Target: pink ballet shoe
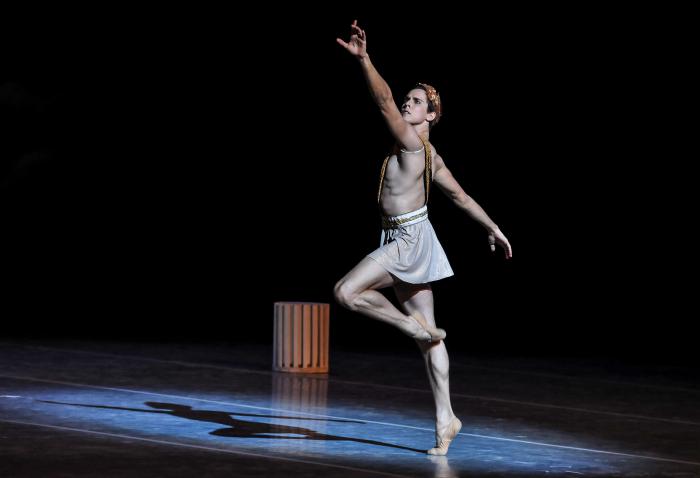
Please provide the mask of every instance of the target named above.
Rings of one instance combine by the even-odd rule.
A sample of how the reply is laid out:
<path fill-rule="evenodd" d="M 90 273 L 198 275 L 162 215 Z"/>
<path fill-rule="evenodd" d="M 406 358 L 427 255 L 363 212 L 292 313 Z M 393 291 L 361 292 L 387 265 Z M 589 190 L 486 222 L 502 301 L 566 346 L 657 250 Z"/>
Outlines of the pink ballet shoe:
<path fill-rule="evenodd" d="M 423 340 L 427 340 L 431 342 L 436 342 L 442 340 L 446 337 L 446 332 L 444 329 L 432 327 L 427 321 L 423 315 L 419 312 L 414 312 L 411 316 L 414 318 L 429 336 L 427 338 L 424 333 L 420 332 L 413 336 L 414 339 Z"/>
<path fill-rule="evenodd" d="M 427 454 L 443 456 L 447 454 L 449 446 L 453 440 L 458 434 L 462 426 L 461 421 L 455 416 L 448 425 L 443 435 L 442 436 L 436 432 L 436 447 L 432 448 L 427 451 Z"/>

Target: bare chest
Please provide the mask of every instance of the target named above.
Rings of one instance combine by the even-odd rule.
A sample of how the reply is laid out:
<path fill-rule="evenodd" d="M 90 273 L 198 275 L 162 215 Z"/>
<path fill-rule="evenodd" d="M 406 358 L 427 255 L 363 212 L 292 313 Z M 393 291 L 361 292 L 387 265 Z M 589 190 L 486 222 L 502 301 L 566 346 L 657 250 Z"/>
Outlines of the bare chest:
<path fill-rule="evenodd" d="M 401 163 L 397 155 L 390 156 L 386 166 L 384 177 L 384 183 L 385 187 L 392 190 L 399 189 L 403 189 L 417 184 L 419 185 L 424 171 L 424 167 L 421 163 L 417 164 L 411 164 Z"/>

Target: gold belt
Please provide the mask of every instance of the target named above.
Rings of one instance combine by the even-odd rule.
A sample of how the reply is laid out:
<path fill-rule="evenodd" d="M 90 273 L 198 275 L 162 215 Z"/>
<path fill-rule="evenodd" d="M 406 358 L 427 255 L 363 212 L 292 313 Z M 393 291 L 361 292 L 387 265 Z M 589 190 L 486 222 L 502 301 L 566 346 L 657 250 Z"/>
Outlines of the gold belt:
<path fill-rule="evenodd" d="M 395 228 L 407 223 L 423 217 L 428 215 L 427 209 L 422 212 L 415 215 L 404 218 L 399 219 L 391 218 L 393 217 L 382 216 L 382 227 L 386 229 Z"/>

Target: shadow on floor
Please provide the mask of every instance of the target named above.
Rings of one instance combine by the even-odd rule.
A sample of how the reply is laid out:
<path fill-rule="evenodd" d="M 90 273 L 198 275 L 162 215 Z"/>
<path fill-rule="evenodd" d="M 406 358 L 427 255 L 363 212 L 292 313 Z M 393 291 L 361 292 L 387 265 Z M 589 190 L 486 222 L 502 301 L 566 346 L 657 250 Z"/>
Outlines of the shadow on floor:
<path fill-rule="evenodd" d="M 194 410 L 189 406 L 171 403 L 155 402 L 143 402 L 152 409 L 129 408 L 103 405 L 80 404 L 41 400 L 36 400 L 43 403 L 136 412 L 166 414 L 190 420 L 209 422 L 229 426 L 212 431 L 210 434 L 223 437 L 242 438 L 299 439 L 319 440 L 348 441 L 372 445 L 390 447 L 424 454 L 428 451 L 379 441 L 324 434 L 308 428 L 244 420 L 233 418 L 236 416 L 317 421 L 348 423 L 365 423 L 361 421 L 334 419 L 239 413 L 210 410 Z"/>

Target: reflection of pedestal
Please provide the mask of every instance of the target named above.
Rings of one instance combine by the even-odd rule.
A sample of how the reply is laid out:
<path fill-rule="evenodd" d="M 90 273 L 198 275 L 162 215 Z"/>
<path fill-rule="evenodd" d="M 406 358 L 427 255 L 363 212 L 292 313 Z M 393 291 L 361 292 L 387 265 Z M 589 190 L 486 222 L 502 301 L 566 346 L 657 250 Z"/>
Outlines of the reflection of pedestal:
<path fill-rule="evenodd" d="M 277 417 L 275 422 L 286 426 L 278 433 L 307 435 L 311 431 L 318 434 L 323 434 L 327 432 L 327 420 L 323 417 L 327 412 L 326 408 L 328 387 L 328 380 L 326 375 L 316 374 L 307 374 L 272 373 L 272 387 L 271 406 Z M 307 453 L 311 450 L 319 451 L 335 443 L 322 440 L 297 440 L 292 439 L 276 441 L 277 450 Z M 299 430 L 293 430 L 296 426 Z"/>
<path fill-rule="evenodd" d="M 328 357 L 329 304 L 319 303 L 289 302 L 275 302 L 274 307 L 274 316 L 273 371 L 312 373 L 327 373 L 329 368 Z"/>
<path fill-rule="evenodd" d="M 315 375 L 307 376 L 293 374 L 276 373 L 272 375 L 273 379 L 272 386 L 272 400 L 274 408 L 281 408 L 285 410 L 302 412 L 323 413 L 326 407 L 328 382 L 327 377 Z"/>

